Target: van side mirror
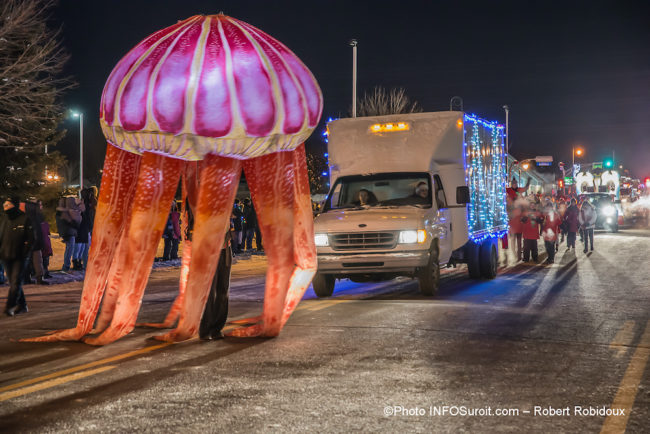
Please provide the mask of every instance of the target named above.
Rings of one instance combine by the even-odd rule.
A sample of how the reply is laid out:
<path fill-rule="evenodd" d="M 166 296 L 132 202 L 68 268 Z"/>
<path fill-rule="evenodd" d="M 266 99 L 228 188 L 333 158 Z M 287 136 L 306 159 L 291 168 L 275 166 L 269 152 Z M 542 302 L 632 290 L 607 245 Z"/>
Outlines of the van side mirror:
<path fill-rule="evenodd" d="M 470 196 L 469 187 L 467 186 L 458 186 L 456 190 L 456 203 L 459 204 L 465 204 L 470 203 Z"/>

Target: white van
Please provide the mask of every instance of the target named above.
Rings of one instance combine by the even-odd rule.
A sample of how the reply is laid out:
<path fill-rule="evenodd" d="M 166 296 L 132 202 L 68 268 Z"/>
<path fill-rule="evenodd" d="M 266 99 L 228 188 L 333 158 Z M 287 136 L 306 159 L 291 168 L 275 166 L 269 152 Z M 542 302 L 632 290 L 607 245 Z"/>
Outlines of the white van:
<path fill-rule="evenodd" d="M 331 189 L 320 213 L 315 220 L 315 239 L 318 257 L 318 271 L 312 283 L 317 296 L 332 296 L 336 279 L 349 278 L 354 281 L 382 280 L 400 276 L 418 277 L 421 293 L 435 295 L 439 285 L 441 264 L 467 263 L 471 277 L 495 278 L 497 270 L 498 246 L 496 240 L 508 231 L 505 202 L 506 166 L 502 126 L 461 112 L 450 111 L 342 119 L 328 123 L 328 145 Z"/>

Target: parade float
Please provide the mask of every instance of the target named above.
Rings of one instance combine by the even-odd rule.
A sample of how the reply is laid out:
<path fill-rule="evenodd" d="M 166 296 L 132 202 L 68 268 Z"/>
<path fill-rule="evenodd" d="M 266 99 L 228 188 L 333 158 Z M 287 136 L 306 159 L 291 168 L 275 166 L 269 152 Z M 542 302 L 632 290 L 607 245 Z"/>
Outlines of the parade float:
<path fill-rule="evenodd" d="M 317 125 L 322 112 L 322 95 L 316 80 L 299 58 L 280 42 L 247 23 L 222 15 L 194 16 L 159 31 L 140 42 L 119 61 L 106 82 L 100 105 L 100 123 L 108 143 L 90 253 L 76 327 L 25 341 L 84 340 L 87 344 L 102 345 L 115 341 L 133 330 L 168 212 L 182 174 L 199 169 L 193 240 L 180 288 L 182 293 L 169 316 L 180 316 L 175 329 L 156 338 L 165 341 L 180 341 L 195 337 L 229 223 L 232 205 L 242 168 L 245 173 L 258 216 L 269 264 L 262 316 L 249 319 L 249 326 L 231 332 L 236 336 L 276 336 L 290 317 L 317 269 L 304 143 Z M 103 298 L 102 320 L 92 329 Z M 85 338 L 91 331 L 100 335 Z"/>
<path fill-rule="evenodd" d="M 462 112 L 448 111 L 340 119 L 329 123 L 328 147 L 331 188 L 322 212 L 315 220 L 318 272 L 312 285 L 318 296 L 332 295 L 336 279 L 350 278 L 355 281 L 390 279 L 397 276 L 417 277 L 422 294 L 433 295 L 438 290 L 441 266 L 467 262 L 470 276 L 492 278 L 497 275 L 498 241 L 508 230 L 508 217 L 506 207 L 506 156 L 504 147 L 503 126 Z M 374 199 L 365 203 L 358 198 L 362 190 Z"/>

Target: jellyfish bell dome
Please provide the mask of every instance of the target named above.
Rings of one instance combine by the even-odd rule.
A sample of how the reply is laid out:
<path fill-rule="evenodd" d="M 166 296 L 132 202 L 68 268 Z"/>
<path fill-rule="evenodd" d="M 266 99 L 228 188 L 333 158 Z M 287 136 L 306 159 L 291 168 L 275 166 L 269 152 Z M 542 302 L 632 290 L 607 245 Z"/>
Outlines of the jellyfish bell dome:
<path fill-rule="evenodd" d="M 320 120 L 323 105 L 321 89 L 310 71 L 291 50 L 271 36 L 248 24 L 219 13 L 207 16 L 197 15 L 156 32 L 138 44 L 121 59 L 110 74 L 103 90 L 100 107 L 100 123 L 107 142 L 133 153 L 154 152 L 185 160 L 200 160 L 209 152 L 242 160 L 284 150 L 292 150 L 307 139 Z"/>

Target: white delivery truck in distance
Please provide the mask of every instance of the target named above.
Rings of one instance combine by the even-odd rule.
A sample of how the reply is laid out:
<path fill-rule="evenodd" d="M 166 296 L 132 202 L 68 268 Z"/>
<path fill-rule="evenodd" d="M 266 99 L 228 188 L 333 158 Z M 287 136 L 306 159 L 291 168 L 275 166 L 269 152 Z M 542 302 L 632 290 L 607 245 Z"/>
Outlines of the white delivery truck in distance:
<path fill-rule="evenodd" d="M 505 199 L 506 165 L 502 126 L 458 111 L 450 111 L 339 119 L 328 124 L 328 146 L 331 188 L 320 213 L 315 219 L 315 240 L 317 249 L 318 271 L 313 280 L 313 288 L 318 296 L 331 296 L 337 279 L 348 278 L 354 281 L 367 281 L 389 279 L 399 276 L 417 277 L 422 294 L 434 295 L 439 287 L 440 266 L 467 263 L 471 278 L 494 278 L 497 272 L 498 252 L 498 238 L 508 232 L 508 222 Z"/>

